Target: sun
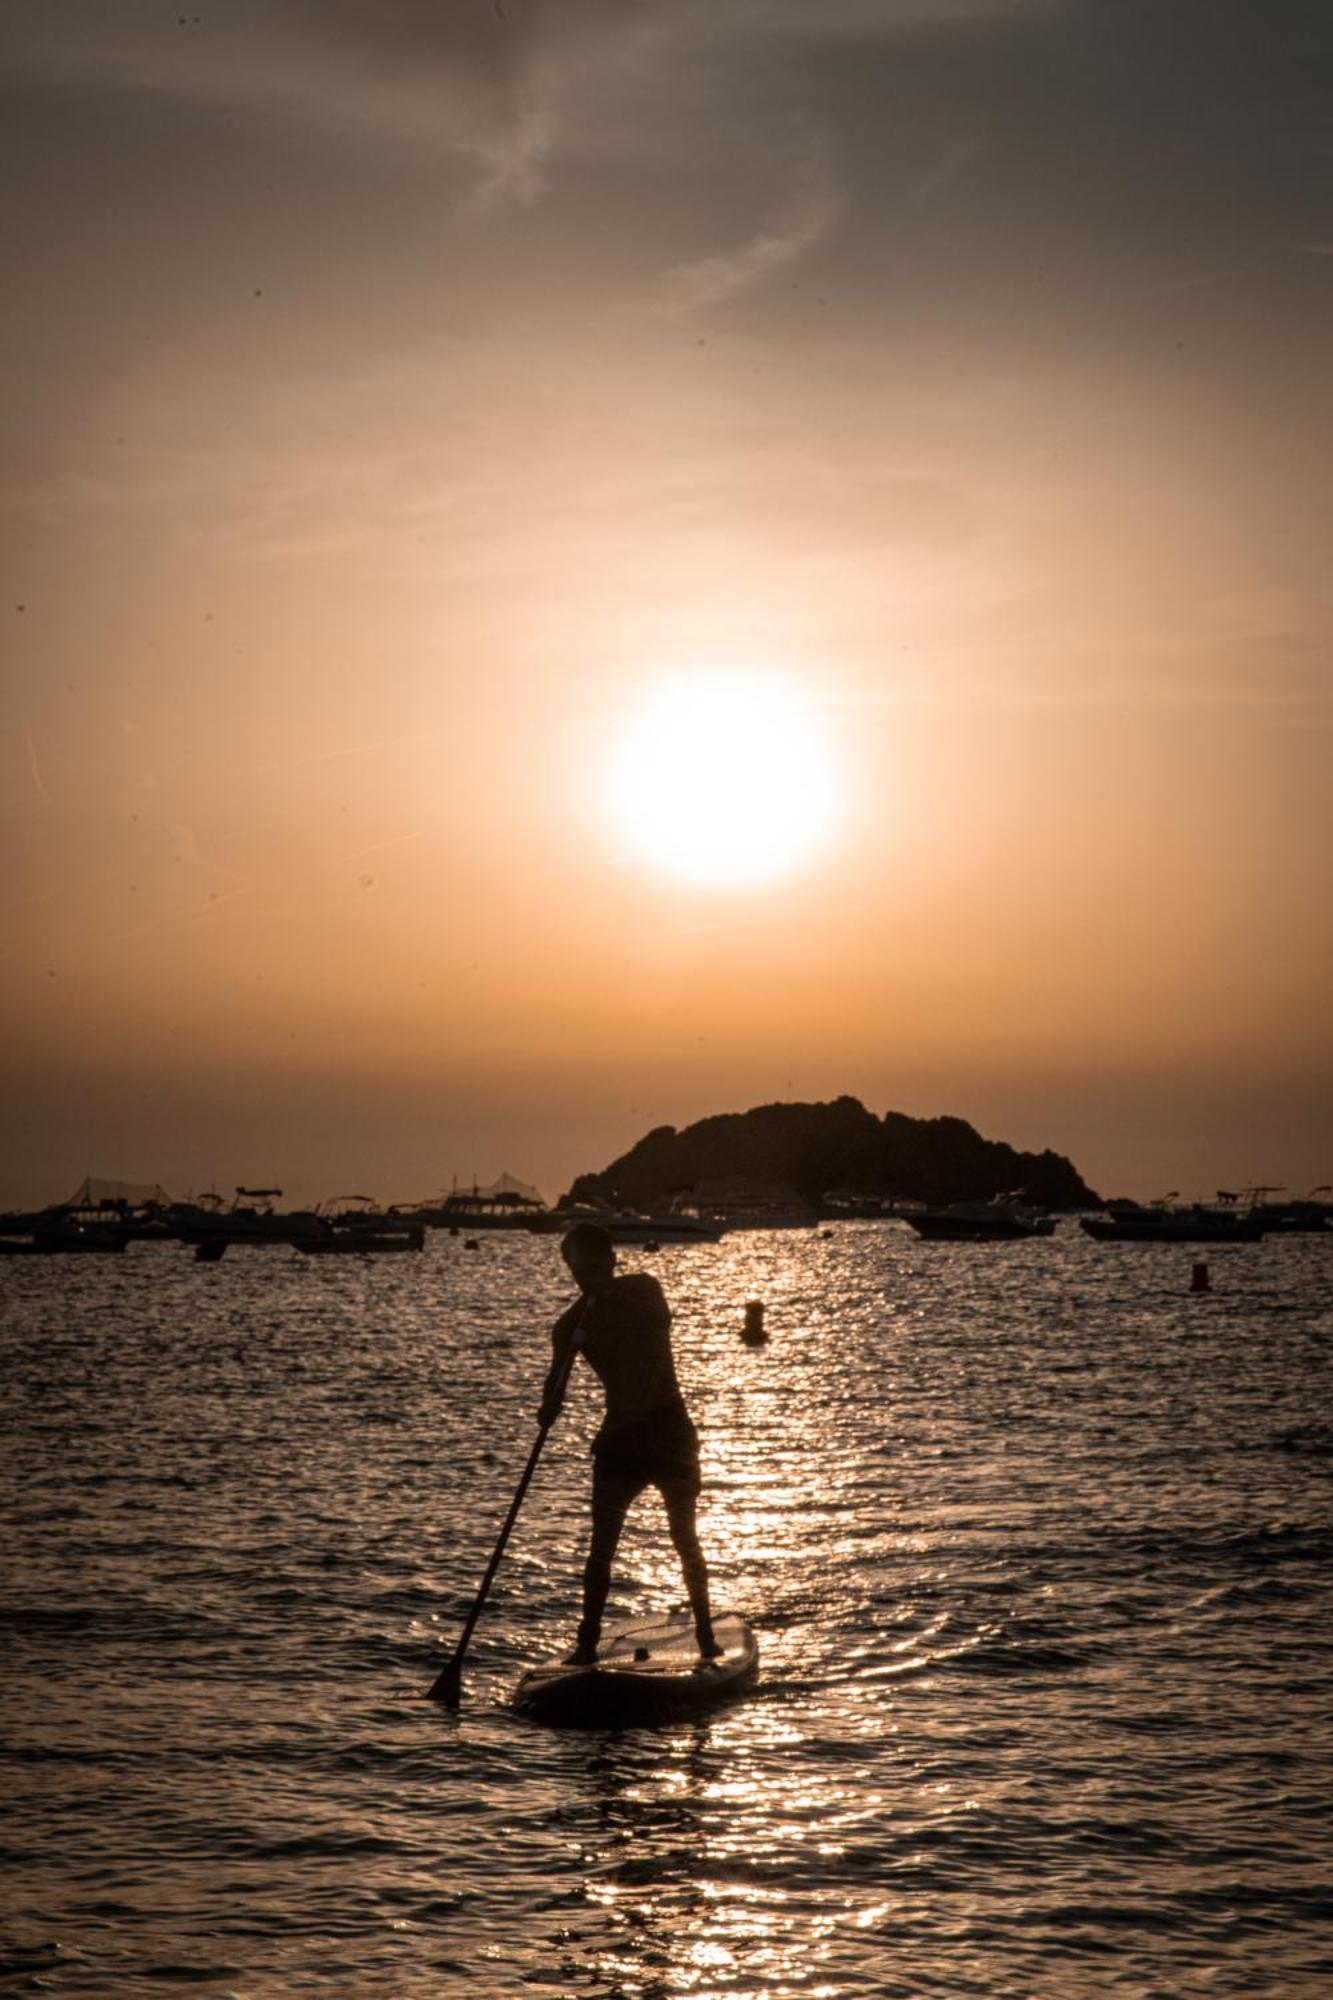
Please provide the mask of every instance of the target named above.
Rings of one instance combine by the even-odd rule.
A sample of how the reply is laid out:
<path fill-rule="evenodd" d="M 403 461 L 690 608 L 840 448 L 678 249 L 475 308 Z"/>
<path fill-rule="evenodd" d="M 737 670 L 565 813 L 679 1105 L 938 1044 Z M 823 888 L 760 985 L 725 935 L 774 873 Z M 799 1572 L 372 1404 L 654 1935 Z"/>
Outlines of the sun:
<path fill-rule="evenodd" d="M 632 715 L 614 747 L 609 773 L 608 804 L 613 822 L 642 859 L 670 873 L 701 884 L 729 886 L 760 882 L 789 872 L 824 845 L 834 821 L 835 790 L 832 761 L 821 717 L 796 685 L 777 676 L 745 672 L 689 672 L 661 680 Z"/>

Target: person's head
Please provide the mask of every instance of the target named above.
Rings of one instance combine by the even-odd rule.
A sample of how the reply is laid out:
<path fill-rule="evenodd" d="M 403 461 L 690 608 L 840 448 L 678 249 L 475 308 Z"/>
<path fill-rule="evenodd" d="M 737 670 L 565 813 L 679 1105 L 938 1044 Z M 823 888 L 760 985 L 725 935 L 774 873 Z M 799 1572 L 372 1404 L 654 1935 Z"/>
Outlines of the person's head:
<path fill-rule="evenodd" d="M 592 1222 L 579 1222 L 567 1232 L 561 1241 L 561 1254 L 580 1290 L 587 1294 L 604 1288 L 614 1276 L 615 1252 L 612 1238 L 604 1228 Z"/>

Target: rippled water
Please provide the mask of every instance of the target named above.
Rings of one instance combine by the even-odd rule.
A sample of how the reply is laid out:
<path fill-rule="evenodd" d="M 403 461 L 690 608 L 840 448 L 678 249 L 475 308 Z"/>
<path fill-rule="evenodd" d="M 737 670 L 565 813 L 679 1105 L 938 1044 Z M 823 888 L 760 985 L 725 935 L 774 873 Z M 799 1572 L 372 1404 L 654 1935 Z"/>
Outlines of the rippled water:
<path fill-rule="evenodd" d="M 425 1257 L 331 1265 L 276 1249 L 197 1266 L 178 1246 L 133 1245 L 124 1259 L 16 1260 L 0 1272 L 6 1493 L 3 1992 L 65 1994 L 619 1996 L 1326 1995 L 1333 1990 L 1333 1915 L 1328 1872 L 1333 1694 L 1333 1240 L 1295 1239 L 1211 1251 L 1214 1291 L 1189 1295 L 1190 1250 L 1100 1247 L 1076 1236 L 1011 1247 L 925 1245 L 889 1227 L 844 1224 L 830 1234 L 744 1235 L 651 1258 L 674 1303 L 682 1375 L 704 1437 L 703 1531 L 720 1603 L 749 1613 L 762 1636 L 762 1682 L 750 1700 L 705 1722 L 620 1734 L 555 1733 L 512 1716 L 506 1700 L 521 1668 L 573 1636 L 596 1385 L 585 1378 L 550 1446 L 475 1643 L 458 1718 L 418 1700 L 457 1630 L 529 1446 L 549 1323 L 566 1294 L 551 1241 L 434 1239 Z M 681 1591 L 655 1498 L 631 1514 L 612 1610 L 676 1603 Z M 744 1299 L 765 1298 L 771 1346 L 739 1343 Z"/>

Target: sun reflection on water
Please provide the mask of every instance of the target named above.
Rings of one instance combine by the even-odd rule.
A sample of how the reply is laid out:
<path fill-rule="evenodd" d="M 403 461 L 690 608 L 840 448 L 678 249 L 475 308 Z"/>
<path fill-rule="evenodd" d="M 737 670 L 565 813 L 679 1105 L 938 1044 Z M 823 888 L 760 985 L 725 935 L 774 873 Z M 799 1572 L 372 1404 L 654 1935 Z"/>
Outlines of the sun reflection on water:
<path fill-rule="evenodd" d="M 201 1993 L 558 2000 L 861 2000 L 1090 1991 L 1112 1965 L 1123 1992 L 1240 1993 L 1260 1958 L 1285 2000 L 1323 2000 L 1308 1931 L 1322 1882 L 1309 1835 L 1327 1810 L 1328 1438 L 1310 1412 L 1327 1395 L 1333 1268 L 1322 1245 L 1243 1248 L 1204 1302 L 1156 1252 L 1131 1264 L 1077 1238 L 991 1254 L 848 1224 L 833 1234 L 745 1238 L 659 1253 L 706 1475 L 700 1522 L 720 1604 L 744 1610 L 760 1631 L 761 1681 L 749 1699 L 703 1723 L 621 1734 L 563 1734 L 518 1721 L 507 1706 L 520 1669 L 569 1641 L 577 1608 L 596 1397 L 572 1397 L 477 1633 L 460 1716 L 426 1712 L 418 1693 L 440 1643 L 458 1629 L 526 1451 L 561 1283 L 549 1243 L 488 1243 L 468 1258 L 440 1241 L 409 1270 L 284 1271 L 259 1251 L 211 1271 L 161 1258 L 63 1277 L 20 1266 L 0 1334 L 14 1447 L 4 1467 L 21 1560 L 4 1580 L 13 1753 L 3 1761 L 14 1903 L 24 1910 L 13 1977 L 75 1993 L 150 1991 L 187 1979 Z M 631 1514 L 613 1608 L 635 1614 L 678 1603 L 682 1586 L 655 1497 Z M 770 1346 L 742 1346 L 743 1303 L 765 1299 Z"/>

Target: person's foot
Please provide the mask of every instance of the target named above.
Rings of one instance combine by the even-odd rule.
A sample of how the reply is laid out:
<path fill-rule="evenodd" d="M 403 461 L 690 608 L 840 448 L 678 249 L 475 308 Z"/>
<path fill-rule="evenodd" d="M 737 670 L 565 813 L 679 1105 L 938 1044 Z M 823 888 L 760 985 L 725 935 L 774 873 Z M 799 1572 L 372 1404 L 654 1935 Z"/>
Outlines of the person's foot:
<path fill-rule="evenodd" d="M 699 1651 L 701 1659 L 710 1660 L 719 1657 L 725 1649 L 717 1640 L 710 1628 L 707 1632 L 699 1634 Z"/>
<path fill-rule="evenodd" d="M 565 1658 L 564 1664 L 574 1666 L 589 1666 L 597 1664 L 597 1645 L 580 1640 Z"/>

